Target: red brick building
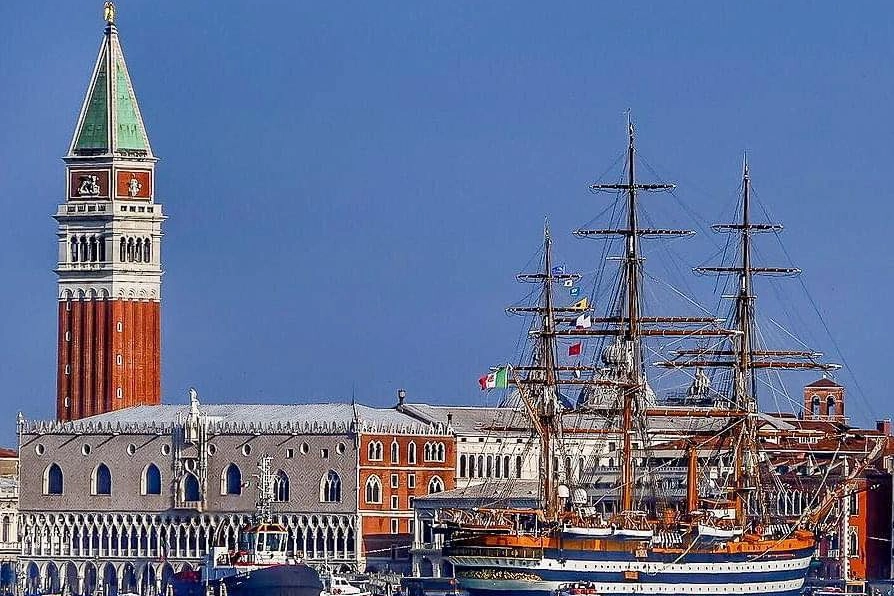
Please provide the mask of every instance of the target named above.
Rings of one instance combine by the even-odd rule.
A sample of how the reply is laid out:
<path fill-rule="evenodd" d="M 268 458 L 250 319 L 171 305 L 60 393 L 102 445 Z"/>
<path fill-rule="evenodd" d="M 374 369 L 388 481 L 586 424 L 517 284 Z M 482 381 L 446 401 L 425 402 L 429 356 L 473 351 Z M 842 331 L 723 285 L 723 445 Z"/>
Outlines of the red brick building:
<path fill-rule="evenodd" d="M 358 511 L 362 537 L 361 552 L 367 567 L 409 573 L 411 566 L 410 553 L 413 537 L 413 499 L 419 496 L 435 493 L 454 488 L 456 457 L 455 438 L 449 428 L 442 424 L 426 424 L 396 411 L 392 410 L 382 412 L 382 421 L 361 421 L 358 427 Z"/>

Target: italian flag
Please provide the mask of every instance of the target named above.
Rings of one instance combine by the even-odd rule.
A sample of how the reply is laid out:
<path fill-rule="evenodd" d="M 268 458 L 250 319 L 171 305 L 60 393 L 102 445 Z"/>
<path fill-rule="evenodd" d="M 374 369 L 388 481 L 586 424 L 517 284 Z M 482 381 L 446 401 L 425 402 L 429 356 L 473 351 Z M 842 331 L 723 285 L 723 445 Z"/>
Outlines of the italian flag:
<path fill-rule="evenodd" d="M 494 371 L 480 378 L 479 383 L 482 390 L 505 388 L 508 388 L 508 367 L 500 367 Z"/>

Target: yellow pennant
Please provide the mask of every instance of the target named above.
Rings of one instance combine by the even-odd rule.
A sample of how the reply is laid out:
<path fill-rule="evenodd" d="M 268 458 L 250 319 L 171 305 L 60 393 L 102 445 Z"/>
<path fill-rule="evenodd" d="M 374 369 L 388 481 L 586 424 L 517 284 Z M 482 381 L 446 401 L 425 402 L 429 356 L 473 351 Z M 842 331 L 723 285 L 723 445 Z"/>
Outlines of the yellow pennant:
<path fill-rule="evenodd" d="M 585 297 L 572 305 L 571 308 L 577 310 L 586 310 L 588 307 L 588 298 Z"/>

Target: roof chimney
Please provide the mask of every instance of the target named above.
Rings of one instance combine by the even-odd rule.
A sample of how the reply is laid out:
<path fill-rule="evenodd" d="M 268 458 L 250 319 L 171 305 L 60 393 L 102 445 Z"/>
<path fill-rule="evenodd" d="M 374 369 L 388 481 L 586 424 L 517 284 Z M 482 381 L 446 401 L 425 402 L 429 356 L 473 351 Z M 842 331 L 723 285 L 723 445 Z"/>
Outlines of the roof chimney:
<path fill-rule="evenodd" d="M 452 422 L 453 417 L 452 412 L 448 412 L 447 415 L 447 424 L 451 426 Z"/>

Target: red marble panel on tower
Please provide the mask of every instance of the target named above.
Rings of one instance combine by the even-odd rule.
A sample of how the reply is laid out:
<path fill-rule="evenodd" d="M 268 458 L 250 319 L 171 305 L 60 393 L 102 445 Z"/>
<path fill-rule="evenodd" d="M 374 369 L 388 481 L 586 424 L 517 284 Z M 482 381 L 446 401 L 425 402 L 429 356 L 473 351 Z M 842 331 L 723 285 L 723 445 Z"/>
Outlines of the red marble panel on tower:
<path fill-rule="evenodd" d="M 125 199 L 145 200 L 151 198 L 151 185 L 152 179 L 151 172 L 143 170 L 117 170 L 116 175 L 116 198 Z"/>
<path fill-rule="evenodd" d="M 109 170 L 93 169 L 88 170 L 76 169 L 69 170 L 69 181 L 68 198 L 72 200 L 85 200 L 106 199 L 110 197 L 110 174 Z"/>

